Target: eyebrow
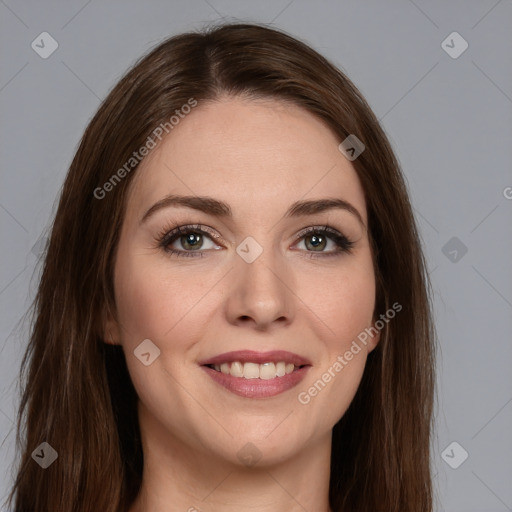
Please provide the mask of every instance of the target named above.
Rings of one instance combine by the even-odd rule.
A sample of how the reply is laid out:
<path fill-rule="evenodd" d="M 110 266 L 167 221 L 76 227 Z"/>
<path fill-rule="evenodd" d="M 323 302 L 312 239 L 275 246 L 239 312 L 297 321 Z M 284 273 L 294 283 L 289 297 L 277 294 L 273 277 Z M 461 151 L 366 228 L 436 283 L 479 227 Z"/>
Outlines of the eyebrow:
<path fill-rule="evenodd" d="M 232 211 L 229 205 L 222 201 L 206 196 L 183 196 L 170 194 L 157 202 L 147 210 L 140 221 L 140 225 L 145 222 L 158 211 L 165 208 L 174 207 L 185 207 L 197 210 L 216 217 L 223 218 L 232 218 Z M 297 201 L 290 206 L 285 215 L 286 218 L 297 217 L 316 214 L 335 209 L 339 209 L 347 211 L 355 216 L 362 225 L 366 228 L 365 224 L 361 215 L 355 207 L 345 200 L 338 198 L 324 198 L 322 199 Z"/>

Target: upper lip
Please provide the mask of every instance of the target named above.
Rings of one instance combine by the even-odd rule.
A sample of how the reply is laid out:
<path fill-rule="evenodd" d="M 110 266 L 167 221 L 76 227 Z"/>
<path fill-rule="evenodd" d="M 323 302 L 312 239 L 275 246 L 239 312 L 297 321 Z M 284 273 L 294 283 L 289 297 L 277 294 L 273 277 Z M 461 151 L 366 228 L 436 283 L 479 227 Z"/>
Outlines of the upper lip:
<path fill-rule="evenodd" d="M 288 351 L 278 350 L 264 352 L 260 352 L 249 350 L 240 350 L 238 351 L 226 352 L 199 362 L 200 365 L 213 365 L 238 361 L 242 363 L 251 362 L 261 364 L 268 362 L 279 362 L 292 363 L 296 366 L 311 365 L 311 362 L 307 359 L 297 354 Z"/>

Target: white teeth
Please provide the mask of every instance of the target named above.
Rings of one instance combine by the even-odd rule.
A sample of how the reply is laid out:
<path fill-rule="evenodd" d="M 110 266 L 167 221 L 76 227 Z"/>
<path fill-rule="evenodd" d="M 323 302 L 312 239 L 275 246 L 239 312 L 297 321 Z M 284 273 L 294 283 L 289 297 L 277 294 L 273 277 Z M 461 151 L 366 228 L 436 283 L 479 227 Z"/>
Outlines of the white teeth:
<path fill-rule="evenodd" d="M 231 365 L 230 370 L 230 374 L 234 377 L 243 377 L 244 367 L 240 362 L 233 362 Z"/>
<path fill-rule="evenodd" d="M 277 375 L 275 365 L 275 364 L 271 362 L 269 363 L 265 363 L 259 366 L 259 378 L 264 380 L 268 380 L 276 377 Z"/>
<path fill-rule="evenodd" d="M 269 380 L 278 377 L 283 377 L 284 375 L 292 373 L 296 367 L 293 363 L 286 363 L 282 361 L 278 362 L 267 362 L 262 364 L 252 363 L 253 362 L 242 363 L 238 361 L 231 363 L 225 363 L 213 365 L 214 369 L 225 374 L 229 374 L 234 377 L 249 379 L 256 379 Z"/>
<path fill-rule="evenodd" d="M 255 363 L 245 363 L 244 366 L 243 373 L 243 377 L 246 379 L 255 379 L 260 377 L 260 374 L 259 365 Z"/>

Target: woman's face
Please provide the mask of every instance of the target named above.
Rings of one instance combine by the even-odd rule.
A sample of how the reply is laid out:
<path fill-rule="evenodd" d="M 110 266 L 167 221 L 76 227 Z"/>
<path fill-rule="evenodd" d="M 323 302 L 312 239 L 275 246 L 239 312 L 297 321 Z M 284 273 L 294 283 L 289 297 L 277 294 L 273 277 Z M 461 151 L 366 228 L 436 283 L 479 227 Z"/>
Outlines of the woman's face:
<path fill-rule="evenodd" d="M 378 334 L 347 355 L 359 335 L 372 324 L 375 296 L 375 282 L 367 230 L 367 214 L 362 186 L 351 164 L 338 149 L 339 141 L 323 123 L 301 108 L 270 100 L 225 99 L 196 106 L 142 162 L 131 186 L 115 264 L 116 321 L 110 319 L 106 325 L 107 338 L 123 346 L 130 374 L 140 400 L 139 414 L 146 433 L 176 451 L 219 457 L 240 465 L 259 458 L 259 464 L 279 462 L 330 438 L 332 427 L 346 411 L 360 383 L 368 352 L 376 346 Z M 332 232 L 307 233 L 308 228 L 329 226 Z M 338 201 L 340 206 L 327 208 L 319 200 Z M 165 201 L 170 197 L 187 196 L 187 201 Z M 182 232 L 159 239 L 179 226 Z"/>

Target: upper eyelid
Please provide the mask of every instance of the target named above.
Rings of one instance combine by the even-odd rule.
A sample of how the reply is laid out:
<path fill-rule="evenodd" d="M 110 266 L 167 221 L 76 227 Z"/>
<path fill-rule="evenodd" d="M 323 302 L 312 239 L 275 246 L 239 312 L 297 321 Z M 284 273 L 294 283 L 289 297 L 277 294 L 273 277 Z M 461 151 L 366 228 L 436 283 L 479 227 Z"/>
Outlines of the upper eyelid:
<path fill-rule="evenodd" d="M 195 232 L 193 231 L 203 232 L 211 236 L 216 239 L 223 239 L 214 229 L 202 224 L 191 224 L 185 225 L 178 226 L 167 231 L 163 238 L 178 234 L 182 232 Z"/>
<path fill-rule="evenodd" d="M 327 225 L 313 225 L 302 229 L 297 233 L 296 237 L 301 238 L 307 234 L 317 231 L 322 232 L 324 231 L 329 234 L 330 233 L 334 235 L 337 234 L 343 236 L 345 236 L 343 232 L 337 229 Z"/>

